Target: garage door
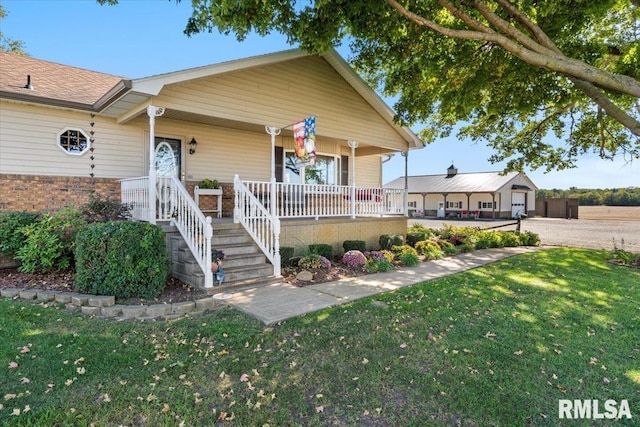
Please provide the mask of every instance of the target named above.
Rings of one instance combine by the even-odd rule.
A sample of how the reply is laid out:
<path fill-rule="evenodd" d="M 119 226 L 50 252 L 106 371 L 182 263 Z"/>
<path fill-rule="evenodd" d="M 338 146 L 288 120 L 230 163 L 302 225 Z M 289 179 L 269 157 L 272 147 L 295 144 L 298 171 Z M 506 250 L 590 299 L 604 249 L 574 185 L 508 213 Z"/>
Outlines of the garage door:
<path fill-rule="evenodd" d="M 521 215 L 526 213 L 525 207 L 525 203 L 526 193 L 517 193 L 515 191 L 512 195 L 512 218 L 519 218 Z"/>

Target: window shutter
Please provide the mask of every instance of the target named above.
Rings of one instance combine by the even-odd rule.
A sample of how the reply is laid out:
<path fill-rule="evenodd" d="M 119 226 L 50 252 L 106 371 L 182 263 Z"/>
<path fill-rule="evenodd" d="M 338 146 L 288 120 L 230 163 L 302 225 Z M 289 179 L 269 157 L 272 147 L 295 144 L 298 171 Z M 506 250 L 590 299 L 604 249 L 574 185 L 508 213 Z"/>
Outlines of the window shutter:
<path fill-rule="evenodd" d="M 340 185 L 349 185 L 349 156 L 344 155 L 342 156 L 341 157 L 341 166 L 340 179 Z"/>
<path fill-rule="evenodd" d="M 275 177 L 277 182 L 283 182 L 283 147 L 274 146 L 275 169 Z"/>

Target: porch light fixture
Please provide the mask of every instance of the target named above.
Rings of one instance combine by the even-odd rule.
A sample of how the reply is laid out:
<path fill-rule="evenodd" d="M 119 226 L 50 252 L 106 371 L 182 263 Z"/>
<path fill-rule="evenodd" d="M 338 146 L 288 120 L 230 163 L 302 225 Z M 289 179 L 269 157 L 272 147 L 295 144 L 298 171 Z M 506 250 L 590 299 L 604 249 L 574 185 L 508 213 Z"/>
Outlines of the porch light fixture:
<path fill-rule="evenodd" d="M 189 150 L 189 154 L 191 155 L 195 154 L 198 143 L 195 139 L 195 137 L 192 137 L 191 141 L 189 143 L 190 148 Z"/>

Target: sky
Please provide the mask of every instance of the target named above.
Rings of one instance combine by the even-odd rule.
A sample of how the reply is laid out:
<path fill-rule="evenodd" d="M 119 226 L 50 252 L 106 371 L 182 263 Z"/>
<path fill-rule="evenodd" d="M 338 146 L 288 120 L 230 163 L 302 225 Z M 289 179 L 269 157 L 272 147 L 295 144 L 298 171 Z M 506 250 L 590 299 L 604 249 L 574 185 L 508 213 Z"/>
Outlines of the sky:
<path fill-rule="evenodd" d="M 186 37 L 182 32 L 191 13 L 191 0 L 183 0 L 177 4 L 174 0 L 121 0 L 118 6 L 101 6 L 92 0 L 0 0 L 8 15 L 0 21 L 0 28 L 5 37 L 24 42 L 26 51 L 31 57 L 129 78 L 139 78 L 294 48 L 281 34 L 272 34 L 264 38 L 254 35 L 239 43 L 233 35 L 226 36 L 215 32 Z M 540 189 L 597 188 L 640 187 L 640 161 L 628 162 L 621 158 L 614 161 L 603 160 L 594 155 L 587 155 L 580 159 L 575 169 L 545 173 L 543 169 L 524 171 Z M 493 151 L 483 144 L 458 139 L 453 135 L 444 139 L 440 139 L 420 150 L 412 150 L 409 155 L 408 175 L 443 174 L 452 162 L 461 172 L 501 171 L 505 164 L 492 164 L 488 160 Z M 395 155 L 383 168 L 383 184 L 404 175 L 405 165 L 403 156 Z M 348 45 L 336 48 L 345 59 L 349 59 Z M 393 108 L 393 100 L 384 100 Z M 421 127 L 417 125 L 412 130 L 419 131 Z"/>

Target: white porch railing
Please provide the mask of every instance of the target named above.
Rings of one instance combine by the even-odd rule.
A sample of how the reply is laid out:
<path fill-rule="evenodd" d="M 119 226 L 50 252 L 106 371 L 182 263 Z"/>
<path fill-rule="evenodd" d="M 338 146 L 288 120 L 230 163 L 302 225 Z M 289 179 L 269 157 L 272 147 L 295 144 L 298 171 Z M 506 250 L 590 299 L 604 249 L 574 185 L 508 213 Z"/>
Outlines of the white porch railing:
<path fill-rule="evenodd" d="M 205 217 L 178 178 L 156 177 L 156 220 L 171 220 L 172 224 L 176 226 L 204 274 L 205 280 L 205 287 L 213 287 L 213 274 L 211 270 L 211 242 L 213 231 L 210 217 Z M 149 177 L 144 177 L 121 180 L 121 202 L 132 205 L 132 218 L 138 220 L 149 221 Z"/>
<path fill-rule="evenodd" d="M 235 199 L 234 206 L 234 223 L 241 223 L 272 264 L 274 271 L 274 276 L 280 276 L 281 272 L 281 263 L 279 247 L 280 223 L 279 218 L 271 215 L 265 206 L 264 200 L 258 199 L 248 187 L 235 175 L 234 180 Z"/>
<path fill-rule="evenodd" d="M 310 218 L 348 216 L 363 216 L 404 215 L 404 189 L 389 189 L 373 187 L 358 187 L 309 184 L 275 183 L 275 200 L 276 214 L 279 218 Z M 270 206 L 271 188 L 271 182 L 244 181 L 244 184 L 250 193 L 265 207 Z"/>

